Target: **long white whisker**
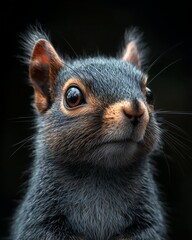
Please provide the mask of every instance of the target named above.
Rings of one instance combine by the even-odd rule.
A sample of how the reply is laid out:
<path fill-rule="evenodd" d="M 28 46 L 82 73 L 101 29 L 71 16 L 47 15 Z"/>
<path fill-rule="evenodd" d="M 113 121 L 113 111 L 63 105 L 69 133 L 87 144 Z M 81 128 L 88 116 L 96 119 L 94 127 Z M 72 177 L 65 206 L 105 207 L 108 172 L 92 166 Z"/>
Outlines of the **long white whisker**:
<path fill-rule="evenodd" d="M 192 116 L 192 112 L 177 111 L 166 110 L 164 111 L 159 110 L 158 112 L 158 110 L 154 112 L 157 114 L 161 114 L 176 115 L 187 115 Z"/>
<path fill-rule="evenodd" d="M 147 84 L 148 85 L 158 76 L 168 68 L 173 65 L 182 60 L 182 58 L 180 58 L 172 62 L 168 65 L 165 67 L 152 78 Z"/>
<path fill-rule="evenodd" d="M 181 43 L 178 43 L 173 46 L 169 48 L 159 55 L 159 57 L 158 57 L 151 63 L 147 69 L 147 72 L 159 61 L 162 57 L 163 56 L 173 49 L 181 45 L 182 43 L 183 45 L 183 42 L 179 42 Z"/>
<path fill-rule="evenodd" d="M 32 141 L 33 137 L 34 136 L 29 136 L 31 137 L 28 137 L 24 140 L 23 139 L 20 143 L 24 141 L 25 142 L 19 146 L 11 155 L 9 158 L 9 160 L 13 157 L 18 150 L 19 150 L 25 145 L 31 141 Z M 19 144 L 19 143 L 18 142 L 18 144 Z M 15 143 L 15 145 L 16 145 L 16 144 Z"/>

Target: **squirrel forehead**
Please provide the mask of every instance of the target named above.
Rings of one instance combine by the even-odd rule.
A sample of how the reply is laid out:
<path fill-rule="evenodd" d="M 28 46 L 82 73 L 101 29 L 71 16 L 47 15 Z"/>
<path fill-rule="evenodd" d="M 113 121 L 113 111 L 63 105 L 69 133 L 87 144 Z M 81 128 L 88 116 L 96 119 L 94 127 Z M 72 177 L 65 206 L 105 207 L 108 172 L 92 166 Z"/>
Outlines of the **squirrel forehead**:
<path fill-rule="evenodd" d="M 95 94 L 99 95 L 103 93 L 108 93 L 114 95 L 120 96 L 128 93 L 132 94 L 137 92 L 138 86 L 140 83 L 146 84 L 146 79 L 145 81 L 146 76 L 138 69 L 131 64 L 124 61 L 114 59 L 94 58 L 89 58 L 91 59 L 78 60 L 66 65 L 60 75 L 64 85 L 70 80 L 74 78 L 84 85 L 87 88 L 91 91 L 94 91 Z"/>
<path fill-rule="evenodd" d="M 83 74 L 82 78 L 87 77 L 85 78 L 96 80 L 97 77 L 97 81 L 110 80 L 121 77 L 129 77 L 137 79 L 137 78 L 140 79 L 143 75 L 143 74 L 140 69 L 139 69 L 132 64 L 128 62 L 125 61 L 112 58 L 89 58 L 87 59 L 77 60 L 73 62 L 67 67 L 73 75 L 76 74 Z"/>

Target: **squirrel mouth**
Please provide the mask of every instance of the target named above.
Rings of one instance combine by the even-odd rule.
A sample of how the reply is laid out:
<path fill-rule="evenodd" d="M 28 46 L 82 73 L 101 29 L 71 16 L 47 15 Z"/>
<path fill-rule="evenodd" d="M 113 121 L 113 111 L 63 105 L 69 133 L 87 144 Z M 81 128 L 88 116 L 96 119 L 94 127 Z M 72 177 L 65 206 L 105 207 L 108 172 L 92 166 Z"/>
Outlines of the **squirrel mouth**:
<path fill-rule="evenodd" d="M 137 143 L 130 139 L 125 139 L 123 140 L 115 140 L 103 142 L 102 144 L 124 144 Z"/>
<path fill-rule="evenodd" d="M 132 139 L 125 139 L 121 140 L 117 140 L 105 141 L 99 144 L 98 147 L 106 146 L 115 147 L 115 148 L 119 146 L 120 147 L 127 147 L 135 145 L 136 145 L 140 142 L 133 141 Z"/>

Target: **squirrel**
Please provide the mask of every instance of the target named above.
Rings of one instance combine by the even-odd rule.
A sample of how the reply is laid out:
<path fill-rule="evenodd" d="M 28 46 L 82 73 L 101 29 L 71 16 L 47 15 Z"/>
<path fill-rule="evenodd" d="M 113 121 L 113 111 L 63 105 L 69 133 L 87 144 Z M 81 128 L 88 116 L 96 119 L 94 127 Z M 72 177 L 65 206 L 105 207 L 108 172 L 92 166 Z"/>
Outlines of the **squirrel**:
<path fill-rule="evenodd" d="M 148 75 L 143 69 L 142 37 L 136 28 L 125 30 L 125 45 L 118 57 L 107 57 L 103 56 L 85 57 L 65 60 L 54 48 L 46 33 L 37 29 L 29 32 L 24 43 L 27 53 L 27 57 L 30 83 L 34 90 L 33 104 L 35 117 L 36 135 L 33 147 L 34 160 L 31 168 L 31 172 L 25 194 L 13 217 L 13 221 L 11 225 L 11 239 L 16 240 L 161 240 L 167 239 L 167 230 L 165 206 L 160 197 L 160 191 L 154 177 L 153 155 L 161 148 L 161 130 L 155 115 L 153 93 L 147 86 Z"/>

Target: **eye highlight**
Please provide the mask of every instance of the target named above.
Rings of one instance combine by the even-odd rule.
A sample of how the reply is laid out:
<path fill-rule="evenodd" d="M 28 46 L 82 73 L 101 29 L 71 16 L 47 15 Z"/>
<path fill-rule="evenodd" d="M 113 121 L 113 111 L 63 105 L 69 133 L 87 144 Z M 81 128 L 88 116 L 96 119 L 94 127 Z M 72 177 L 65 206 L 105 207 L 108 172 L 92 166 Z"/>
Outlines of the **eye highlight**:
<path fill-rule="evenodd" d="M 154 99 L 152 91 L 147 87 L 146 88 L 146 98 L 147 102 L 149 105 L 153 105 L 154 103 Z"/>
<path fill-rule="evenodd" d="M 70 109 L 75 108 L 85 103 L 84 95 L 83 94 L 79 87 L 76 85 L 72 85 L 66 90 L 64 98 L 64 104 L 66 108 Z"/>

